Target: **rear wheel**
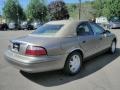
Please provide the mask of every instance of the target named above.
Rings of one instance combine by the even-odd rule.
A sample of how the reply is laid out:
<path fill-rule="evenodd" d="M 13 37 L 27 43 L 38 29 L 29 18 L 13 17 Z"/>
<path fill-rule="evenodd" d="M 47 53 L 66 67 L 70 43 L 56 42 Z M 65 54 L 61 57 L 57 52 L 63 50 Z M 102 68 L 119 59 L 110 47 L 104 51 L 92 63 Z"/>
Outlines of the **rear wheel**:
<path fill-rule="evenodd" d="M 70 54 L 67 59 L 64 67 L 64 70 L 66 74 L 73 75 L 77 74 L 80 70 L 82 65 L 82 55 L 78 52 L 74 52 Z"/>
<path fill-rule="evenodd" d="M 110 53 L 114 54 L 116 51 L 116 41 L 113 41 L 110 48 Z"/>

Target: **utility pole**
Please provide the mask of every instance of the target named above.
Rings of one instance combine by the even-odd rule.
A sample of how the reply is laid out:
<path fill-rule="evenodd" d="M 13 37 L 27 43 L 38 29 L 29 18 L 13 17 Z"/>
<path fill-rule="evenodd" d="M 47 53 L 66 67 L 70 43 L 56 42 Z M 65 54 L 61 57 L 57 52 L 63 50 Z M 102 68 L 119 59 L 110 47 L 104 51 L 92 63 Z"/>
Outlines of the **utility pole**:
<path fill-rule="evenodd" d="M 79 0 L 79 21 L 81 17 L 81 0 Z"/>
<path fill-rule="evenodd" d="M 16 1 L 17 3 L 17 28 L 19 28 L 20 21 L 19 18 L 19 12 L 18 8 L 19 4 L 18 0 Z"/>
<path fill-rule="evenodd" d="M 3 6 L 4 8 L 6 4 L 6 0 L 3 0 Z M 6 12 L 4 18 L 5 19 L 5 23 L 7 23 L 7 21 Z"/>
<path fill-rule="evenodd" d="M 100 6 L 101 12 L 102 12 L 103 5 L 102 0 L 100 0 L 101 8 Z M 102 14 L 102 13 L 100 13 L 100 17 Z"/>

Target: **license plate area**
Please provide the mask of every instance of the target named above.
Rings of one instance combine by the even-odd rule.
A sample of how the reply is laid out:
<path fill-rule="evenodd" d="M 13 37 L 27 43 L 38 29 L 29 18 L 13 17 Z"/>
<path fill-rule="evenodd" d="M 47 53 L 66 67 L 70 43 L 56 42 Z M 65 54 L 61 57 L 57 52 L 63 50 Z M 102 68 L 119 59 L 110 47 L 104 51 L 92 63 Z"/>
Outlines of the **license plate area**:
<path fill-rule="evenodd" d="M 20 43 L 13 43 L 12 47 L 12 51 L 17 52 L 19 52 L 20 48 Z"/>

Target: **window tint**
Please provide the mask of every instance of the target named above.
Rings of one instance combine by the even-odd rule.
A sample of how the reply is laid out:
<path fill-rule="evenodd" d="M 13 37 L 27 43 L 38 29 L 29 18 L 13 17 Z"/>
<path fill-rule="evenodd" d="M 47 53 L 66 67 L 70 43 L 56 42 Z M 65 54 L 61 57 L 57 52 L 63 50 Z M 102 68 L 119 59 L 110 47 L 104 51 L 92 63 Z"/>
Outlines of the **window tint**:
<path fill-rule="evenodd" d="M 53 25 L 47 24 L 49 25 L 44 25 L 40 27 L 35 31 L 31 34 L 34 34 L 47 35 L 51 35 L 55 34 L 61 29 L 63 25 Z"/>
<path fill-rule="evenodd" d="M 90 23 L 90 25 L 92 29 L 95 34 L 102 34 L 104 31 L 104 29 L 98 25 L 94 23 Z"/>
<path fill-rule="evenodd" d="M 120 22 L 120 18 L 118 17 L 114 17 L 109 21 L 116 22 Z"/>
<path fill-rule="evenodd" d="M 87 24 L 83 23 L 85 24 L 80 24 L 77 29 L 77 35 L 81 35 L 81 36 L 85 35 L 89 35 L 93 34 L 89 28 Z"/>

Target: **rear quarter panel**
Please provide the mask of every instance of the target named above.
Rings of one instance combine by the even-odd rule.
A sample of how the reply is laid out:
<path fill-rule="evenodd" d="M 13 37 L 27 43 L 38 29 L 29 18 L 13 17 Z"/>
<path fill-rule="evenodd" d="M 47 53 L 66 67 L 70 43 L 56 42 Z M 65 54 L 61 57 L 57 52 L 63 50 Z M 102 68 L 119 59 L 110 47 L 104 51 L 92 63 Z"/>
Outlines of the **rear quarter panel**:
<path fill-rule="evenodd" d="M 61 41 L 61 46 L 63 50 L 63 54 L 64 52 L 67 56 L 72 52 L 76 50 L 81 50 L 84 54 L 84 50 L 80 47 L 78 39 L 78 37 L 76 36 L 72 37 L 68 37 L 64 38 L 62 42 Z"/>

